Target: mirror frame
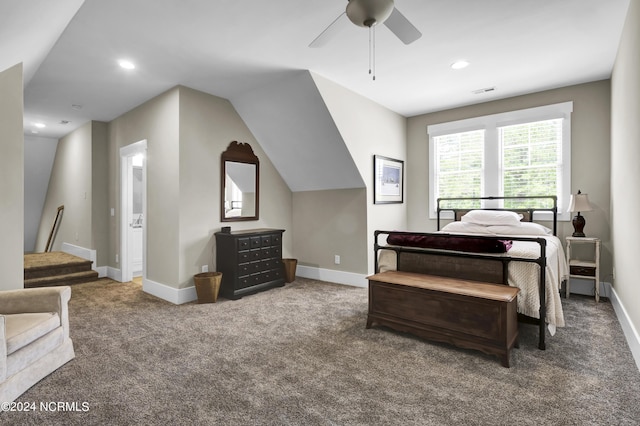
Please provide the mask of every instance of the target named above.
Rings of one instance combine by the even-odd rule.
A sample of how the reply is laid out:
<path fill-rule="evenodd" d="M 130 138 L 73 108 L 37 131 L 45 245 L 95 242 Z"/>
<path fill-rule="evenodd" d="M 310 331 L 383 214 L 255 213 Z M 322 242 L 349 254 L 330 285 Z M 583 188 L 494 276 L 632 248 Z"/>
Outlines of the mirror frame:
<path fill-rule="evenodd" d="M 232 141 L 227 148 L 221 155 L 221 187 L 220 204 L 221 222 L 246 221 L 259 219 L 259 194 L 260 190 L 259 185 L 259 160 L 248 143 L 244 143 Z M 226 178 L 226 161 L 235 162 L 255 165 L 256 169 L 255 180 L 255 213 L 253 216 L 225 217 L 225 198 L 226 190 L 225 186 Z"/>

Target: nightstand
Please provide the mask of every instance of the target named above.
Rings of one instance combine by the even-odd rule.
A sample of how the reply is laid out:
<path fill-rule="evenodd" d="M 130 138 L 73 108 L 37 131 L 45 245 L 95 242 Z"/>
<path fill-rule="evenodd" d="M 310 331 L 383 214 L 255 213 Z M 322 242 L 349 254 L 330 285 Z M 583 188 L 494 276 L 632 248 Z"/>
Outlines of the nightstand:
<path fill-rule="evenodd" d="M 595 300 L 599 303 L 599 296 L 600 284 L 599 280 L 600 272 L 600 239 L 593 237 L 566 237 L 567 248 L 566 251 L 567 262 L 569 266 L 569 278 L 566 283 L 566 297 L 569 298 L 570 292 L 570 278 L 593 279 L 595 290 Z M 576 258 L 572 253 L 572 245 L 578 245 L 579 244 L 589 244 L 593 245 L 593 256 L 587 260 Z"/>

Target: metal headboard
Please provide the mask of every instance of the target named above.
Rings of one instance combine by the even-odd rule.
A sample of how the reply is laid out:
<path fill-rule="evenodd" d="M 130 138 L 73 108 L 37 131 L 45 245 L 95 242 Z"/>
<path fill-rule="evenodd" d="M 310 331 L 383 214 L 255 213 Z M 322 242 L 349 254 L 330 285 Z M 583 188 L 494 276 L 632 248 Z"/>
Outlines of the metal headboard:
<path fill-rule="evenodd" d="M 534 213 L 547 212 L 551 212 L 553 217 L 553 235 L 557 235 L 557 196 L 518 196 L 500 197 L 491 196 L 487 197 L 459 197 L 437 198 L 437 231 L 441 229 L 440 224 L 441 212 L 446 211 L 451 211 L 454 215 L 454 220 L 460 220 L 460 217 L 473 208 L 457 208 L 441 207 L 441 202 L 448 201 L 473 201 L 496 200 L 551 200 L 554 207 L 544 208 L 533 207 L 529 208 L 516 208 L 512 209 L 506 208 L 477 208 L 484 210 L 497 210 L 512 211 L 523 214 L 523 219 L 532 223 Z"/>

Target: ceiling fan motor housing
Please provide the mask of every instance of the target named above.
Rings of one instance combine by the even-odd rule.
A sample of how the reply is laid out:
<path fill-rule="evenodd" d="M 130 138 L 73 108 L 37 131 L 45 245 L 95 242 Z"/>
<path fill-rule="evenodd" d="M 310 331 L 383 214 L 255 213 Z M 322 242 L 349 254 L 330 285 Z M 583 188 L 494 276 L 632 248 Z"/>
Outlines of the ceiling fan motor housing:
<path fill-rule="evenodd" d="M 346 13 L 350 20 L 356 25 L 363 27 L 371 27 L 375 25 L 383 23 L 390 15 L 394 8 L 394 0 L 350 0 L 346 8 Z"/>

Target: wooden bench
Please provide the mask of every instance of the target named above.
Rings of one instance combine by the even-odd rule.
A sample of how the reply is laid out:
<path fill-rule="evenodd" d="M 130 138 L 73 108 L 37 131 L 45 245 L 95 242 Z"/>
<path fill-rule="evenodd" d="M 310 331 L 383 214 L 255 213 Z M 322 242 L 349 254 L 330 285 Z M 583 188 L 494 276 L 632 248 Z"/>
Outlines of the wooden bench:
<path fill-rule="evenodd" d="M 503 367 L 509 367 L 511 349 L 517 345 L 518 332 L 517 317 L 517 294 L 520 289 L 504 285 L 483 283 L 474 281 L 408 272 L 396 271 L 388 271 L 369 276 L 369 308 L 366 328 L 370 328 L 374 324 L 387 326 L 397 331 L 406 332 L 428 339 L 452 344 L 458 347 L 477 350 L 500 357 Z"/>

